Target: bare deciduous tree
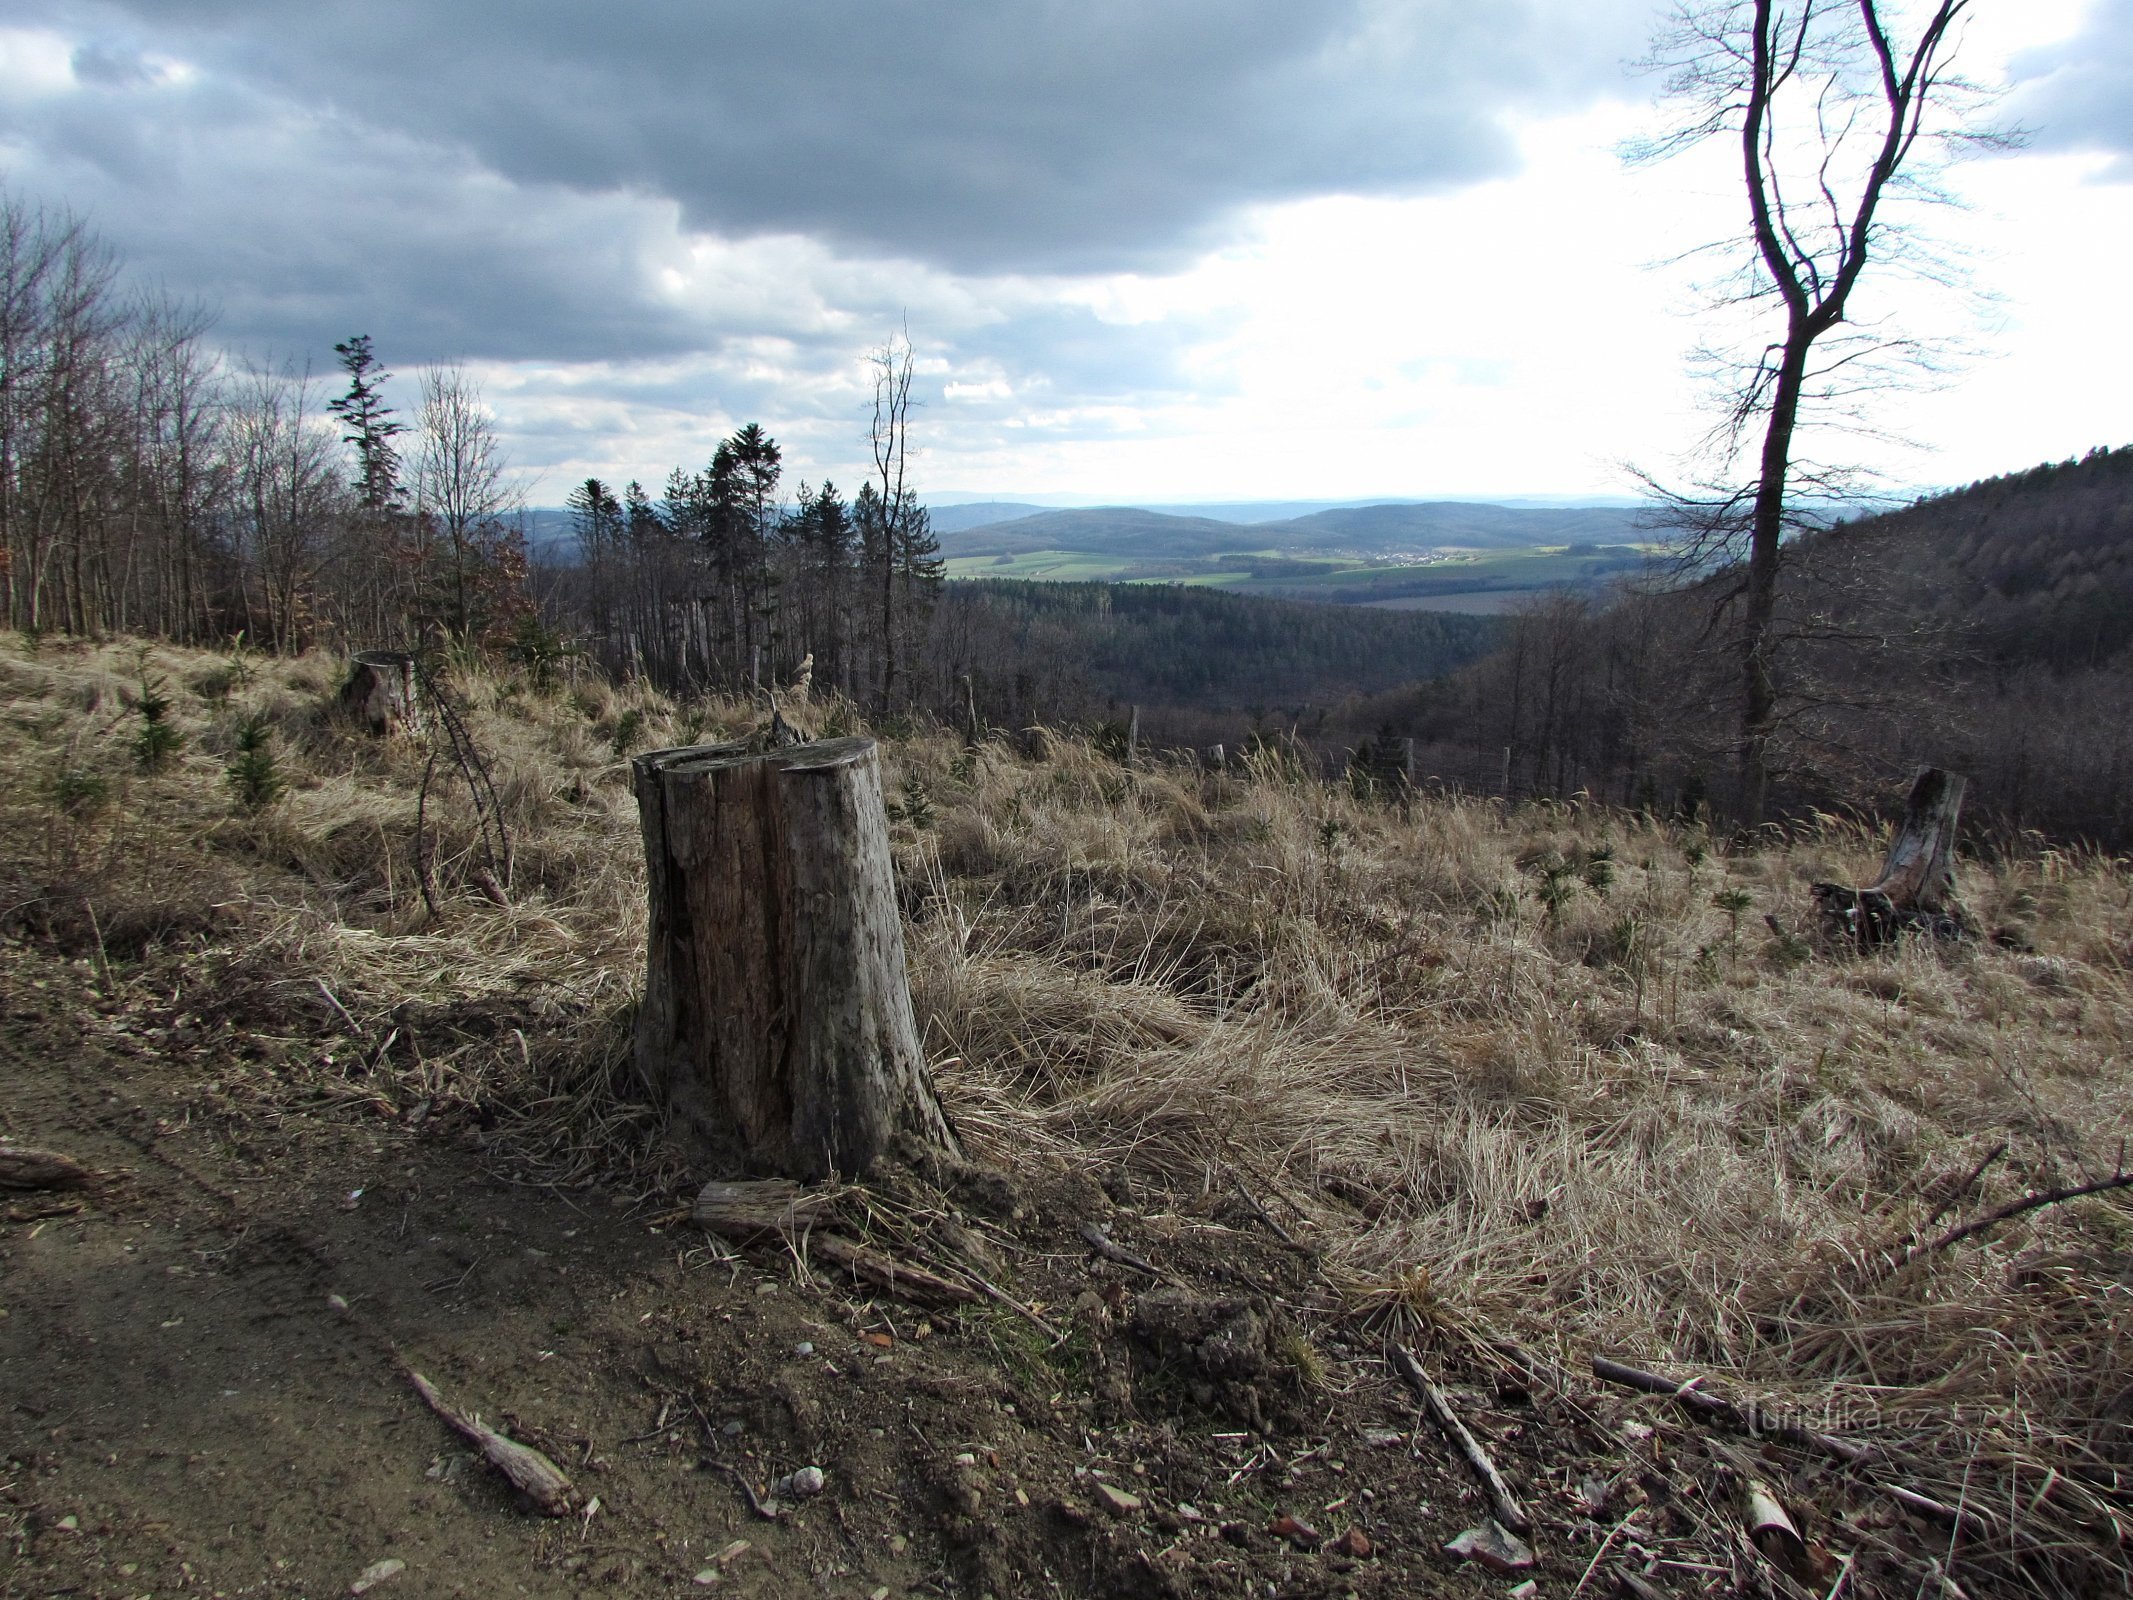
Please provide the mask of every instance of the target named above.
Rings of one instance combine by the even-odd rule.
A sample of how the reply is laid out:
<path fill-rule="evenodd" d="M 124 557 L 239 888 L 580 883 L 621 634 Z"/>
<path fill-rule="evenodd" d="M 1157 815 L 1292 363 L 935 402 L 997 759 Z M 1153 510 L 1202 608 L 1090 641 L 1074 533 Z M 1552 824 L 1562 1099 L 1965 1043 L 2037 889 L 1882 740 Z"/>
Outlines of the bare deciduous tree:
<path fill-rule="evenodd" d="M 1831 506 L 1856 494 L 1858 476 L 1803 449 L 1811 427 L 1856 418 L 1895 368 L 1931 360 L 1932 347 L 1854 313 L 1855 293 L 1871 261 L 1944 276 L 1931 252 L 1891 212 L 1894 201 L 1940 198 L 1933 178 L 1961 145 L 2007 141 L 2007 135 L 1978 125 L 1979 92 L 1952 70 L 1956 28 L 1971 0 L 1937 0 L 1907 25 L 1895 0 L 1683 0 L 1656 42 L 1650 65 L 1667 73 L 1665 96 L 1680 116 L 1675 128 L 1632 153 L 1653 160 L 1719 139 L 1736 142 L 1747 203 L 1747 228 L 1722 248 L 1739 248 L 1739 269 L 1717 289 L 1720 305 L 1769 329 L 1741 355 L 1721 360 L 1722 417 L 1709 442 L 1718 466 L 1694 492 L 1659 490 L 1672 521 L 1686 530 L 1685 559 L 1706 567 L 1721 560 L 1736 564 L 1721 591 L 1741 674 L 1737 806 L 1744 821 L 1759 821 L 1767 808 L 1783 686 L 1776 657 L 1779 567 L 1787 533 L 1827 522 Z"/>
<path fill-rule="evenodd" d="M 441 543 L 422 553 L 437 570 L 442 625 L 455 636 L 464 636 L 478 625 L 480 579 L 503 518 L 519 501 L 494 423 L 476 381 L 458 364 L 431 368 L 423 374 L 417 428 L 419 447 L 416 474 L 416 522 L 425 537 L 433 528 Z"/>

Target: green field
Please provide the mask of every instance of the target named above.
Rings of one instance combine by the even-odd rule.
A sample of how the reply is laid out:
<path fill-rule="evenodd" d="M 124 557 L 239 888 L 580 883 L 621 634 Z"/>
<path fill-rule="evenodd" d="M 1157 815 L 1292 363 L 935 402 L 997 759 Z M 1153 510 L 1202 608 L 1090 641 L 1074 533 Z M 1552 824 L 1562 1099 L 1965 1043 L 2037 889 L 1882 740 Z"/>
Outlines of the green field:
<path fill-rule="evenodd" d="M 1155 559 L 1058 550 L 950 559 L 946 564 L 948 577 L 1127 583 L 1176 583 L 1228 589 L 1237 593 L 1405 609 L 1500 610 L 1536 594 L 1560 588 L 1592 589 L 1631 575 L 1645 565 L 1647 547 L 1627 545 L 1586 545 L 1441 552 L 1422 562 L 1367 561 L 1335 556 L 1314 557 L 1269 551 Z"/>

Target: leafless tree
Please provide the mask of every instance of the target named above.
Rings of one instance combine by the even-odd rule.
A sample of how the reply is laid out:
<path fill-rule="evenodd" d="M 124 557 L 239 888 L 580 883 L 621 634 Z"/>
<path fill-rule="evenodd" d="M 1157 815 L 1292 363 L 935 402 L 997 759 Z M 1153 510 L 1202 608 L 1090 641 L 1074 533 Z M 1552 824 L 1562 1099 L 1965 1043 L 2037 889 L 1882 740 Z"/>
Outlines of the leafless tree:
<path fill-rule="evenodd" d="M 476 627 L 481 575 L 499 535 L 501 519 L 519 503 L 519 492 L 511 480 L 496 428 L 477 383 L 459 364 L 431 368 L 423 374 L 417 423 L 416 522 L 426 539 L 433 529 L 438 543 L 422 553 L 438 576 L 443 625 L 454 635 L 464 635 Z"/>
<path fill-rule="evenodd" d="M 1958 25 L 1972 0 L 1938 0 L 1907 21 L 1896 0 L 1682 0 L 1656 42 L 1650 65 L 1666 73 L 1666 99 L 1679 118 L 1672 129 L 1632 153 L 1655 160 L 1719 139 L 1736 143 L 1747 203 L 1746 230 L 1715 248 L 1733 253 L 1739 265 L 1716 289 L 1721 308 L 1763 330 L 1742 353 L 1717 352 L 1722 394 L 1721 419 L 1707 443 L 1716 464 L 1692 490 L 1659 490 L 1670 519 L 1685 532 L 1683 558 L 1694 565 L 1732 564 L 1718 591 L 1740 671 L 1737 808 L 1744 821 L 1759 821 L 1768 807 L 1783 689 L 1777 657 L 1778 575 L 1788 533 L 1826 524 L 1833 506 L 1857 495 L 1858 475 L 1807 450 L 1811 430 L 1826 422 L 1864 422 L 1865 405 L 1899 368 L 1932 362 L 1935 347 L 1854 312 L 1855 295 L 1870 262 L 1945 279 L 1945 264 L 1902 220 L 1898 202 L 1941 198 L 1935 179 L 1959 148 L 2009 139 L 1979 120 L 1985 97 L 1953 70 Z"/>

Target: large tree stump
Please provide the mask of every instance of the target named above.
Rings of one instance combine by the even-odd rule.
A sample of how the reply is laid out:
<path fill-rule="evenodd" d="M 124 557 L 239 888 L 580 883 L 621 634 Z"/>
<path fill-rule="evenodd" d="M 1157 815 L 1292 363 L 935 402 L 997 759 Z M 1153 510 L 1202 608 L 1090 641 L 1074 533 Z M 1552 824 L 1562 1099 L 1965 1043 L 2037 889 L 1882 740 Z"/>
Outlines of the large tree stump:
<path fill-rule="evenodd" d="M 1879 876 L 1873 885 L 1857 889 L 1832 883 L 1816 883 L 1811 888 L 1827 931 L 1864 947 L 1887 943 L 1905 931 L 1920 931 L 1939 938 L 1960 938 L 1968 932 L 1955 892 L 1953 864 L 1958 814 L 1967 779 L 1936 768 L 1919 769 Z"/>
<path fill-rule="evenodd" d="M 911 1005 L 877 754 L 871 739 L 845 738 L 760 750 L 739 743 L 671 749 L 642 754 L 633 761 L 651 893 L 648 980 L 635 1043 L 639 1070 L 686 1150 L 708 1165 L 814 1179 L 865 1174 L 901 1137 L 960 1156 L 924 1062 Z"/>
<path fill-rule="evenodd" d="M 340 692 L 341 704 L 357 722 L 379 737 L 392 733 L 418 734 L 425 728 L 415 656 L 404 652 L 366 651 L 353 654 L 350 676 Z"/>

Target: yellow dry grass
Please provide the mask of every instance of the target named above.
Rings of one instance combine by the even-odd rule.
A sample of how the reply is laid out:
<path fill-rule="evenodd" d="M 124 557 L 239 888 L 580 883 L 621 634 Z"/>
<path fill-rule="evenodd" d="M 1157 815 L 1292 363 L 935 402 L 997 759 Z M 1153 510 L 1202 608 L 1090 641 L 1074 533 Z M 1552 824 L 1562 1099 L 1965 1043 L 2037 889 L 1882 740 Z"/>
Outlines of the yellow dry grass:
<path fill-rule="evenodd" d="M 1898 1452 L 1925 1491 L 1980 1509 L 2008 1583 L 2071 1593 L 2116 1572 L 2133 1391 L 2128 1313 L 2133 1211 L 2119 1195 L 2048 1207 L 1889 1269 L 1902 1241 L 2038 1190 L 2116 1171 L 2133 1117 L 2126 1049 L 2133 1018 L 2133 877 L 2126 862 L 2049 846 L 1961 868 L 1971 911 L 2006 941 L 1844 956 L 1807 944 L 1808 882 L 1872 878 L 1876 836 L 1839 818 L 1772 834 L 1755 848 L 1598 808 L 1522 807 L 1434 794 L 1389 807 L 1301 777 L 1272 757 L 1229 776 L 1158 764 L 1127 772 L 1076 739 L 1054 736 L 1042 761 L 926 731 L 885 745 L 887 792 L 922 819 L 896 823 L 915 997 L 951 1110 L 989 1160 L 1119 1166 L 1176 1204 L 1243 1184 L 1316 1246 L 1351 1318 L 1488 1346 L 1574 1372 L 1595 1352 L 1714 1383 Z M 8 923 L 119 966 L 121 952 L 319 1007 L 318 982 L 367 1025 L 409 1001 L 443 1008 L 506 1000 L 533 1020 L 426 1065 L 420 1092 L 489 1104 L 525 1170 L 559 1181 L 661 1166 L 652 1126 L 628 1097 L 628 1011 L 643 963 L 642 876 L 627 753 L 742 731 L 755 712 L 592 682 L 545 691 L 473 669 L 456 673 L 518 847 L 510 908 L 484 902 L 464 877 L 474 832 L 462 793 L 440 807 L 442 917 L 427 914 L 410 872 L 419 750 L 364 740 L 333 721 L 334 660 L 228 662 L 140 644 L 40 648 L 0 642 L 0 743 Z M 256 816 L 240 811 L 222 774 L 240 720 L 264 713 L 291 790 Z M 144 672 L 171 685 L 184 749 L 161 775 L 134 770 L 132 702 Z M 1999 1144 L 2007 1148 L 1964 1193 L 1953 1187 Z"/>

